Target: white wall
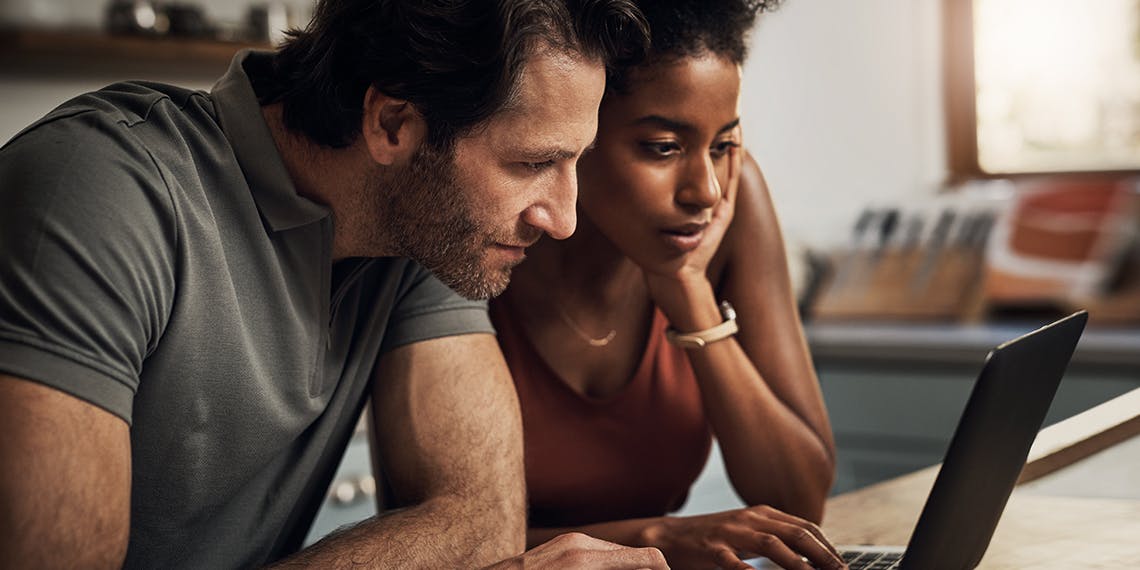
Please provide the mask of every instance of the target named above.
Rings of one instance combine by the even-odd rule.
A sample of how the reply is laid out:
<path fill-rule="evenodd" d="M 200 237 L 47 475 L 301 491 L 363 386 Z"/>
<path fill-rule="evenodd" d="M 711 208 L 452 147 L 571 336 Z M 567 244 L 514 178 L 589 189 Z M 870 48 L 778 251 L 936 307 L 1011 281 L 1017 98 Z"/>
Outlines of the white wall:
<path fill-rule="evenodd" d="M 947 175 L 942 111 L 939 0 L 786 0 L 776 12 L 763 15 L 754 32 L 744 74 L 742 119 L 747 144 L 765 172 L 786 235 L 792 240 L 825 246 L 847 236 L 857 208 L 869 202 L 930 196 Z"/>
<path fill-rule="evenodd" d="M 747 144 L 766 172 L 789 244 L 828 246 L 845 237 L 856 210 L 870 201 L 918 198 L 932 194 L 945 176 L 944 129 L 941 108 L 939 0 L 786 0 L 777 12 L 763 15 L 752 37 L 750 57 L 745 67 L 742 116 Z M 5 141 L 28 123 L 71 96 L 124 77 L 89 76 L 79 79 L 15 76 L 0 69 L 0 141 Z M 0 0 L 0 22 L 17 17 L 43 22 L 65 19 L 70 25 L 98 27 L 104 3 L 91 0 Z M 231 20 L 242 17 L 249 1 L 209 0 L 203 3 L 210 16 Z M 149 77 L 207 90 L 214 77 L 185 76 L 165 71 L 161 77 Z M 289 4 L 305 6 L 305 0 L 292 0 Z"/>

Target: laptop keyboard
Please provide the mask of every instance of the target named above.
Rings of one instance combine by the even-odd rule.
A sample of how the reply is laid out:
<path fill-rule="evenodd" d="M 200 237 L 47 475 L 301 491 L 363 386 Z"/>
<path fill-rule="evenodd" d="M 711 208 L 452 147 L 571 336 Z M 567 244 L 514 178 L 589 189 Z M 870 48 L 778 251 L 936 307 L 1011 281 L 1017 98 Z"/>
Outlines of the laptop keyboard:
<path fill-rule="evenodd" d="M 899 568 L 902 558 L 902 552 L 875 552 L 845 551 L 840 554 L 851 570 L 895 570 Z"/>

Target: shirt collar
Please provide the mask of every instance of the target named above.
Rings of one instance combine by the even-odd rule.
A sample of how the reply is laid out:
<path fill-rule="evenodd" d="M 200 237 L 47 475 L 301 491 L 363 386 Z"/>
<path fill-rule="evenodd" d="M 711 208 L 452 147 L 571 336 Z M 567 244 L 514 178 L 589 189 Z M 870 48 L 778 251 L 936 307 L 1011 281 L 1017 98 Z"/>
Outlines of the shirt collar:
<path fill-rule="evenodd" d="M 246 49 L 236 53 L 228 70 L 212 88 L 211 95 L 221 128 L 229 142 L 261 215 L 274 231 L 282 231 L 313 223 L 330 216 L 330 209 L 299 195 L 287 172 L 269 129 L 263 118 L 261 108 L 244 65 L 247 60 L 272 57 L 271 52 L 260 52 Z"/>

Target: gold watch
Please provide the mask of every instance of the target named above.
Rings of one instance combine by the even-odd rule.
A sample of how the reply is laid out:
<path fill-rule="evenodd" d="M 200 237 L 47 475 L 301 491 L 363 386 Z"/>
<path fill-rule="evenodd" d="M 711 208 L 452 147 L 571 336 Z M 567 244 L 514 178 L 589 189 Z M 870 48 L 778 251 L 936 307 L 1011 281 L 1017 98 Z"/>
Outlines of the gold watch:
<path fill-rule="evenodd" d="M 729 301 L 720 301 L 719 308 L 724 321 L 718 325 L 704 330 L 687 333 L 680 333 L 670 327 L 666 331 L 666 339 L 672 344 L 688 349 L 700 349 L 711 343 L 727 338 L 738 332 L 739 328 L 736 322 L 736 313 Z"/>

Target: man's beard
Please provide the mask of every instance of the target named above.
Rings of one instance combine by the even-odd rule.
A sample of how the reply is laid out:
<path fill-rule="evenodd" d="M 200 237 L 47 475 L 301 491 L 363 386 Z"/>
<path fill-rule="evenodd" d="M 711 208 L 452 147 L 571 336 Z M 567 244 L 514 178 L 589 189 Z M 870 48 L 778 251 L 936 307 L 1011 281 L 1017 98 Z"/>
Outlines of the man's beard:
<path fill-rule="evenodd" d="M 454 160 L 454 152 L 442 151 L 424 143 L 416 152 L 406 167 L 381 173 L 372 177 L 370 191 L 380 222 L 377 228 L 393 253 L 417 261 L 458 294 L 470 299 L 487 299 L 501 294 L 509 282 L 511 267 L 486 267 L 484 259 L 487 248 L 498 240 L 476 221 L 469 191 L 464 191 Z"/>

